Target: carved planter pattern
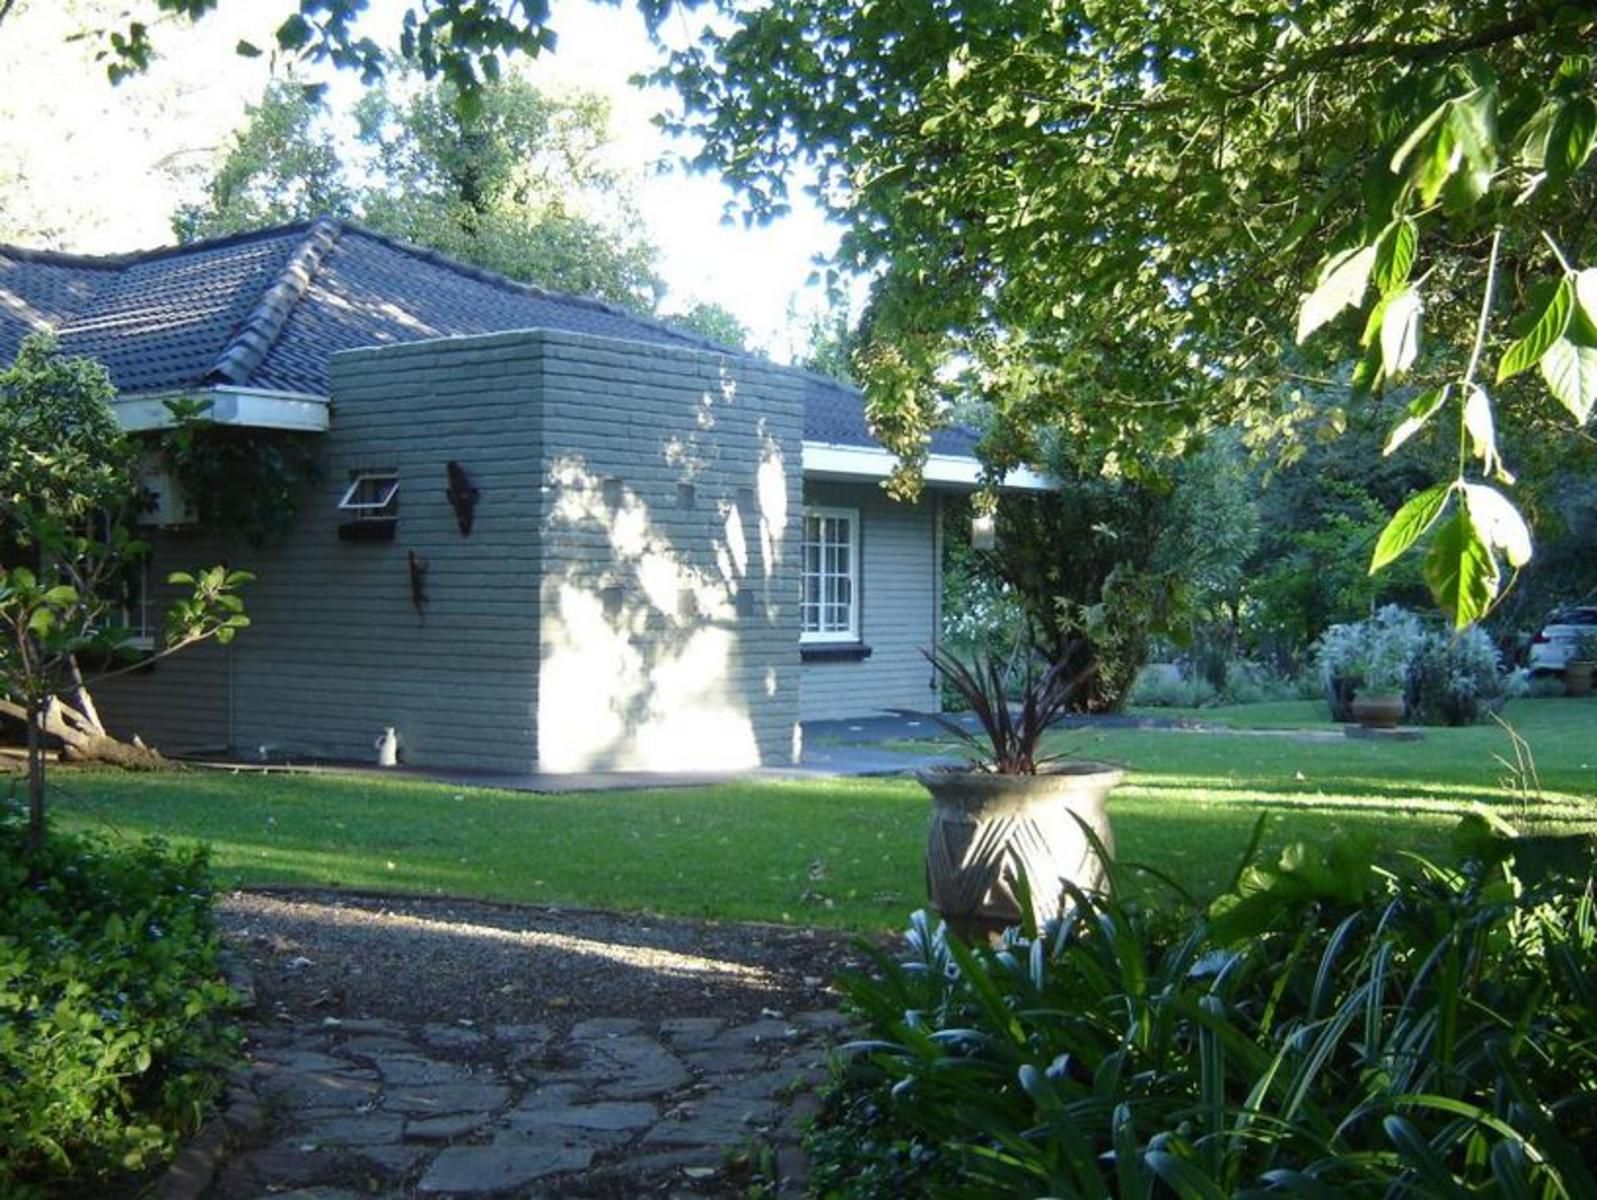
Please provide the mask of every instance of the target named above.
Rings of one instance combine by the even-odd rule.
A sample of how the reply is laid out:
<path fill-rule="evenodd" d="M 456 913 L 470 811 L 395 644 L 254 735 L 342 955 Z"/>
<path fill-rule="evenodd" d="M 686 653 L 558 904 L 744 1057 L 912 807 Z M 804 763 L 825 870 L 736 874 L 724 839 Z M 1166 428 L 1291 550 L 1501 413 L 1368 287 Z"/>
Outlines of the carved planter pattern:
<path fill-rule="evenodd" d="M 1098 763 L 1067 763 L 1039 775 L 1002 775 L 973 770 L 930 770 L 916 776 L 931 794 L 933 808 L 928 836 L 926 867 L 930 903 L 955 932 L 968 936 L 996 933 L 1022 919 L 1015 885 L 1023 870 L 1031 889 L 1034 912 L 1039 925 L 1061 914 L 1066 880 L 1087 891 L 1102 890 L 1105 869 L 1077 819 L 1086 824 L 1112 853 L 1113 839 L 1107 812 L 1108 793 L 1123 779 L 1123 771 Z"/>

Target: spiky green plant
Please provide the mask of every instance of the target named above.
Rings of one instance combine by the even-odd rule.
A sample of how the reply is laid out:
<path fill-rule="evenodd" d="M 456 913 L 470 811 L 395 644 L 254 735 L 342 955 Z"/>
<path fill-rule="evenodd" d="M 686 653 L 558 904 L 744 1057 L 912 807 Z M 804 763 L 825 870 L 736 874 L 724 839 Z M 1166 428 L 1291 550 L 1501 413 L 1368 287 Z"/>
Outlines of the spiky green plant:
<path fill-rule="evenodd" d="M 875 975 L 849 980 L 846 991 L 867 1033 L 836 1083 L 814 1147 L 823 1196 L 865 1196 L 851 1181 L 873 1178 L 865 1139 L 840 1136 L 863 1095 L 876 1104 L 869 1144 L 938 1147 L 919 1176 L 897 1187 L 937 1196 L 1221 1197 L 1291 1195 L 1597 1197 L 1588 1151 L 1597 1141 L 1597 934 L 1590 878 L 1524 890 L 1504 860 L 1453 870 L 1417 861 L 1394 874 L 1375 871 L 1361 848 L 1339 844 L 1319 855 L 1291 849 L 1275 864 L 1245 864 L 1230 895 L 1206 909 L 1176 904 L 1155 911 L 1106 895 L 1079 895 L 1063 922 L 1039 932 L 1014 931 L 997 949 L 969 948 L 917 917 L 903 959 L 877 958 Z"/>
<path fill-rule="evenodd" d="M 975 762 L 998 774 L 1032 774 L 1061 756 L 1038 756 L 1041 736 L 1066 716 L 1087 679 L 1082 673 L 1069 673 L 1061 662 L 1040 673 L 1028 662 L 1015 706 L 1010 703 L 1003 666 L 992 655 L 979 653 L 969 662 L 941 646 L 922 652 L 940 676 L 954 689 L 982 728 L 979 736 L 949 717 L 938 717 L 939 723 L 961 741 Z"/>

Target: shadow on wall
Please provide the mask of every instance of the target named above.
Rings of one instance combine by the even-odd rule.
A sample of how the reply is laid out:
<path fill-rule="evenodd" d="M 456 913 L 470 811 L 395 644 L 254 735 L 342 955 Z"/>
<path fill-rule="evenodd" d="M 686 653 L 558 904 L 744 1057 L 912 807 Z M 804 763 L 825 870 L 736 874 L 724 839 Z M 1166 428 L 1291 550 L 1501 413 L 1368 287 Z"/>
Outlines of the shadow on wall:
<path fill-rule="evenodd" d="M 735 770 L 792 758 L 797 715 L 796 632 L 790 630 L 794 588 L 782 560 L 790 513 L 788 463 L 763 416 L 725 412 L 736 404 L 736 384 L 723 369 L 720 391 L 706 390 L 697 401 L 690 431 L 640 427 L 623 476 L 609 451 L 571 452 L 549 460 L 550 500 L 543 531 L 538 737 L 540 770 Z"/>

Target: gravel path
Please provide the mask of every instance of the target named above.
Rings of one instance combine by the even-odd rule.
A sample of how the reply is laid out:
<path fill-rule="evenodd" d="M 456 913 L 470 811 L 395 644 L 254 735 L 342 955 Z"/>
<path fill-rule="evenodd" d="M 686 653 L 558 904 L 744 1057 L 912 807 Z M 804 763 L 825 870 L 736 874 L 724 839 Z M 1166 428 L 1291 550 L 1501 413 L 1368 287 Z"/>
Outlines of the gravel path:
<path fill-rule="evenodd" d="M 217 1200 L 251 1200 L 258 1196 L 351 1200 L 355 1197 L 741 1195 L 755 1182 L 794 1195 L 805 1177 L 799 1142 L 830 1045 L 842 1035 L 831 981 L 838 969 L 859 964 L 848 937 L 815 931 L 453 901 L 310 892 L 236 892 L 221 899 L 217 912 L 228 944 L 250 964 L 257 993 L 256 1016 L 248 1028 L 251 1068 L 232 1093 L 231 1120 L 254 1133 L 226 1161 L 210 1194 Z"/>

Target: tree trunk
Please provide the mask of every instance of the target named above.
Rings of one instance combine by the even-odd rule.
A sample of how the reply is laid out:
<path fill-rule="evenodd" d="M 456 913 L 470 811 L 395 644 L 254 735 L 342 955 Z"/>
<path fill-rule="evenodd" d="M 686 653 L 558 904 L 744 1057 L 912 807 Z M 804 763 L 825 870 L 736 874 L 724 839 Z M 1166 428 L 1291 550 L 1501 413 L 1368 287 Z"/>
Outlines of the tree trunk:
<path fill-rule="evenodd" d="M 87 713 L 55 697 L 50 697 L 40 708 L 37 721 L 28 709 L 9 700 L 0 699 L 0 713 L 27 721 L 29 729 L 30 770 L 37 740 L 42 780 L 43 737 L 53 737 L 60 743 L 63 757 L 67 760 L 105 763 L 133 770 L 158 770 L 168 765 L 163 756 L 137 742 L 125 742 L 110 735 L 104 728 L 90 703 Z M 42 808 L 42 782 L 40 788 Z"/>
<path fill-rule="evenodd" d="M 42 706 L 36 698 L 30 696 L 25 711 L 27 730 L 29 816 L 28 847 L 31 856 L 36 857 L 43 852 L 45 837 L 45 789 L 42 726 Z"/>

